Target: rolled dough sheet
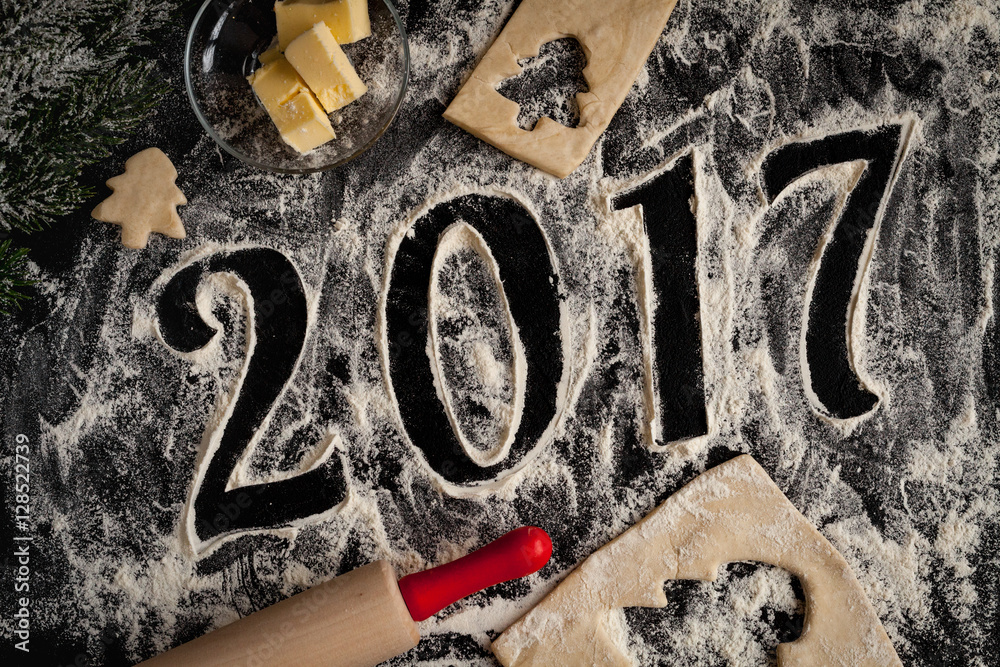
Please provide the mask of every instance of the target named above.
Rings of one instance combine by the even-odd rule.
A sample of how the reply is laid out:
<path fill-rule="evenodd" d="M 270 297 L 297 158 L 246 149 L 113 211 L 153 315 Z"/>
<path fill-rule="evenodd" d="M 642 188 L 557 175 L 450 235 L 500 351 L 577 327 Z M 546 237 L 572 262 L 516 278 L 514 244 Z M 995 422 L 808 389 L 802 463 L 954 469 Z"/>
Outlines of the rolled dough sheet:
<path fill-rule="evenodd" d="M 516 158 L 561 178 L 566 177 L 581 164 L 624 100 L 665 26 L 677 0 L 567 0 L 560 2 L 545 0 L 524 0 L 444 113 L 446 119 Z M 497 86 L 504 80 L 521 73 L 519 61 L 537 56 L 542 45 L 565 36 L 578 39 L 588 63 L 583 71 L 589 90 L 576 95 L 581 117 L 577 127 L 569 128 L 547 117 L 542 117 L 531 131 L 522 130 L 516 121 L 521 106 L 497 92 Z"/>
<path fill-rule="evenodd" d="M 800 579 L 807 600 L 802 635 L 795 641 L 777 646 L 778 664 L 784 667 L 885 667 L 902 665 L 869 600 L 845 560 L 792 504 L 751 456 L 743 455 L 705 472 L 673 495 L 636 525 L 590 556 L 538 605 L 508 629 L 491 645 L 494 653 L 505 667 L 592 665 L 626 666 L 634 664 L 610 638 L 605 626 L 612 609 L 632 606 L 665 607 L 664 581 L 670 579 L 715 580 L 720 565 L 733 561 L 758 561 L 786 569 Z"/>

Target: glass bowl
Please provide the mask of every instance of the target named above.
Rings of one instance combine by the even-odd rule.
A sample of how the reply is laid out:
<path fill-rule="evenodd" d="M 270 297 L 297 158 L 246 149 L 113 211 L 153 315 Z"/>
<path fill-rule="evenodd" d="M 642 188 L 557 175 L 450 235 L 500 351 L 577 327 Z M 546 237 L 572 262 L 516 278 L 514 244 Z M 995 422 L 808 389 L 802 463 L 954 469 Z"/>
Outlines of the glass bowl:
<path fill-rule="evenodd" d="M 372 36 L 342 47 L 368 88 L 366 95 L 330 115 L 337 138 L 303 156 L 285 144 L 245 77 L 260 66 L 257 56 L 270 47 L 276 34 L 274 0 L 207 0 L 196 15 L 188 36 L 185 52 L 185 86 L 196 115 L 211 137 L 225 150 L 248 164 L 279 173 L 308 173 L 327 170 L 343 165 L 370 148 L 391 124 L 404 98 L 409 76 L 409 51 L 404 27 L 396 10 L 389 0 L 369 0 Z"/>

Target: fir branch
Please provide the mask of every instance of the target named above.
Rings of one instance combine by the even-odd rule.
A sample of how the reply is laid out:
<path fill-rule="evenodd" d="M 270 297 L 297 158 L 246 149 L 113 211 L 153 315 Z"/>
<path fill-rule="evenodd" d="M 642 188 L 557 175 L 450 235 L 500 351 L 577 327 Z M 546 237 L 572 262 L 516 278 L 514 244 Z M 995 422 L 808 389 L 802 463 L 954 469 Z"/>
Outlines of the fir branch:
<path fill-rule="evenodd" d="M 12 306 L 20 308 L 20 301 L 29 297 L 20 289 L 31 285 L 36 282 L 25 278 L 27 271 L 27 250 L 23 248 L 13 248 L 10 240 L 0 241 L 0 313 L 9 314 L 8 308 Z"/>
<path fill-rule="evenodd" d="M 142 61 L 135 53 L 136 47 L 148 44 L 151 36 L 169 20 L 173 0 L 43 0 L 33 3 L 10 0 L 0 0 L 0 131 L 0 232 L 15 230 L 36 232 L 79 207 L 93 192 L 78 182 L 84 168 L 103 158 L 141 122 L 167 89 L 154 75 L 154 63 Z M 13 258 L 0 275 L 0 307 L 13 304 L 26 284 L 24 254 L 4 243 L 7 258 Z"/>

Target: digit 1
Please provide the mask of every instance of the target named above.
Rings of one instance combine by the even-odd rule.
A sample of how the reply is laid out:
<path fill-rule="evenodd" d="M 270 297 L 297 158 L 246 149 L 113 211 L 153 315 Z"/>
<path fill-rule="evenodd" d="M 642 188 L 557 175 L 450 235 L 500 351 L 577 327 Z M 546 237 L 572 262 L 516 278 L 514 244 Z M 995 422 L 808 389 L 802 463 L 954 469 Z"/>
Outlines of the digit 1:
<path fill-rule="evenodd" d="M 653 405 L 648 406 L 652 426 L 651 433 L 653 441 L 674 442 L 708 434 L 696 269 L 697 253 L 697 222 L 691 207 L 695 192 L 693 156 L 689 153 L 677 159 L 670 167 L 631 190 L 613 197 L 611 204 L 615 211 L 641 205 L 644 231 L 648 247 L 651 282 L 655 295 L 655 311 L 646 315 L 650 319 L 651 353 L 646 372 L 653 389 Z"/>

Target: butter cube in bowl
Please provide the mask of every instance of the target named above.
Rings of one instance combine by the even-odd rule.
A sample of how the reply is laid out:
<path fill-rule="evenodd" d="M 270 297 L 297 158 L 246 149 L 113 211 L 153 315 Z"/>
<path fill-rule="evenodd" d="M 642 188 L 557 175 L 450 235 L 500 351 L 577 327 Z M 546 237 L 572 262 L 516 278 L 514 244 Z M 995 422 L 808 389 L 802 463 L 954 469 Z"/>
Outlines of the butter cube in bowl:
<path fill-rule="evenodd" d="M 211 137 L 227 152 L 254 166 L 281 173 L 307 173 L 328 170 L 344 164 L 370 148 L 391 124 L 405 96 L 409 72 L 409 55 L 405 32 L 397 11 L 388 0 L 207 0 L 196 16 L 188 36 L 185 58 L 185 85 L 195 113 Z"/>

